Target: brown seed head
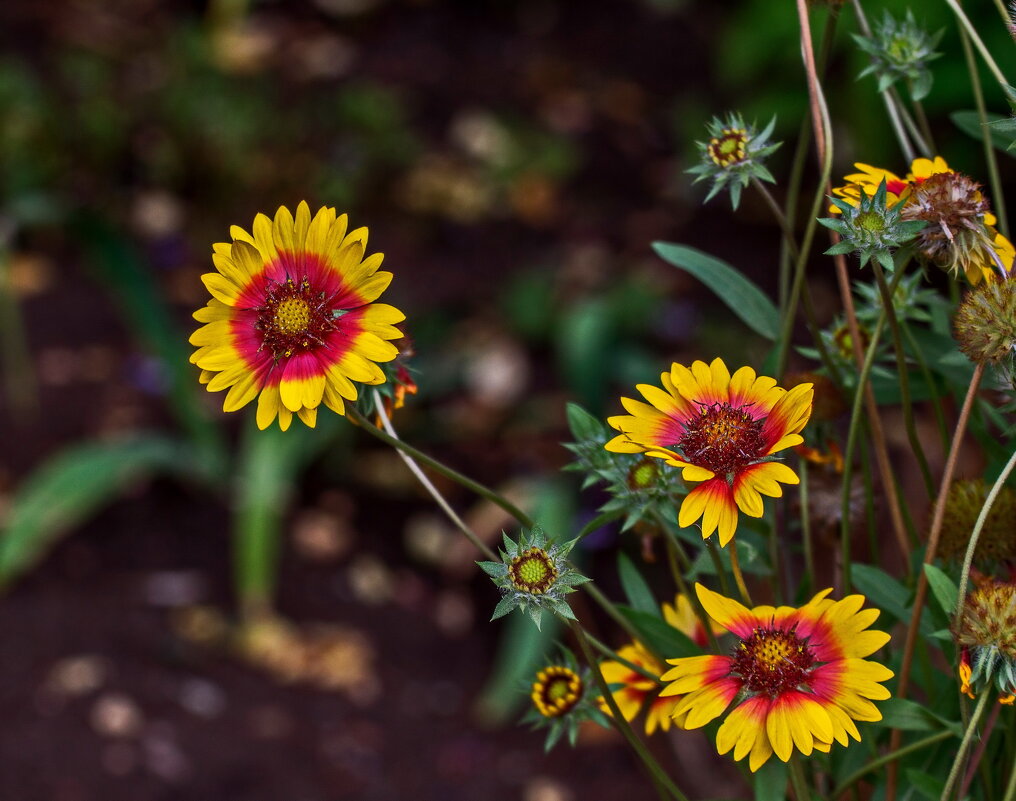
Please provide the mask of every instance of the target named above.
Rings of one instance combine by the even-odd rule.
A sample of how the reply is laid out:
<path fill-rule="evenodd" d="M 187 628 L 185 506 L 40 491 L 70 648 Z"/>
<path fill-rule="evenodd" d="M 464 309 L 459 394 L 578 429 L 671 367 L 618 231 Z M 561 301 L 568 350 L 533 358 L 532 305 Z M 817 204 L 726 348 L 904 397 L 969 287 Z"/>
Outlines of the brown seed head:
<path fill-rule="evenodd" d="M 961 350 L 975 363 L 998 362 L 1013 354 L 1016 343 L 1016 283 L 1011 279 L 987 281 L 975 287 L 967 293 L 954 318 L 954 331 Z"/>
<path fill-rule="evenodd" d="M 1010 660 L 1016 660 L 1016 583 L 986 578 L 981 580 L 965 600 L 959 629 L 954 635 L 959 646 L 970 648 L 994 648 Z"/>

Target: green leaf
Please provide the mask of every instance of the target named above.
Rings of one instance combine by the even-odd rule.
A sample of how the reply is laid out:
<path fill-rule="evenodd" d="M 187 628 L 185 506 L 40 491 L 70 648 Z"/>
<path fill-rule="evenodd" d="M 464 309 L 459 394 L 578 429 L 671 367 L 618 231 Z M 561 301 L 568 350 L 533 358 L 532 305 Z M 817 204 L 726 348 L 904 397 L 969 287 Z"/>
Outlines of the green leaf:
<path fill-rule="evenodd" d="M 618 570 L 622 587 L 630 605 L 635 609 L 659 617 L 659 607 L 647 583 L 632 561 L 623 551 L 618 551 Z"/>
<path fill-rule="evenodd" d="M 787 797 L 788 768 L 787 764 L 777 759 L 770 758 L 755 774 L 754 779 L 755 801 L 784 801 Z"/>
<path fill-rule="evenodd" d="M 851 568 L 851 579 L 855 588 L 864 595 L 874 605 L 901 621 L 909 621 L 908 591 L 899 581 L 883 571 L 870 565 L 854 564 Z M 882 625 L 886 625 L 886 621 L 881 621 Z"/>
<path fill-rule="evenodd" d="M 908 785 L 913 788 L 920 797 L 933 801 L 937 801 L 941 798 L 944 788 L 944 781 L 919 770 L 910 768 L 905 771 Z"/>
<path fill-rule="evenodd" d="M 130 329 L 151 355 L 157 359 L 167 381 L 167 396 L 172 410 L 197 447 L 202 451 L 201 463 L 206 469 L 206 477 L 213 481 L 226 475 L 227 454 L 221 431 L 207 416 L 200 394 L 205 391 L 198 382 L 199 370 L 189 362 L 190 350 L 186 334 L 177 324 L 164 299 L 165 293 L 157 285 L 150 268 L 141 259 L 125 238 L 96 216 L 82 215 L 72 227 L 86 247 L 93 272 L 117 303 L 121 314 Z"/>
<path fill-rule="evenodd" d="M 962 732 L 959 722 L 945 720 L 919 704 L 906 699 L 892 698 L 878 702 L 878 707 L 883 716 L 881 720 L 873 723 L 872 725 L 885 728 L 893 728 L 910 731 L 940 731 L 944 729 L 950 729 L 959 736 Z"/>
<path fill-rule="evenodd" d="M 1013 134 L 1004 130 L 1004 126 L 1011 119 L 1007 116 L 988 113 L 986 117 L 988 123 L 987 127 L 982 126 L 978 111 L 967 111 L 956 111 L 950 114 L 950 118 L 957 127 L 966 134 L 979 141 L 984 141 L 986 134 L 989 138 L 993 147 L 1004 152 L 1015 158 L 1016 154 L 1008 149 L 1014 142 Z M 1000 130 L 999 124 L 1003 126 Z"/>
<path fill-rule="evenodd" d="M 774 304 L 758 287 L 729 264 L 694 248 L 676 244 L 657 242 L 652 247 L 660 257 L 672 265 L 686 271 L 703 282 L 747 325 L 754 331 L 767 339 L 775 341 L 779 335 L 779 314 Z"/>
<path fill-rule="evenodd" d="M 952 616 L 956 607 L 958 596 L 958 587 L 944 571 L 932 564 L 924 564 L 924 570 L 933 593 L 940 607 L 947 617 Z"/>
<path fill-rule="evenodd" d="M 121 441 L 75 445 L 61 452 L 34 472 L 20 487 L 13 498 L 6 524 L 0 536 L 0 587 L 5 586 L 40 559 L 58 538 L 84 521 L 100 508 L 132 485 L 156 472 L 177 471 L 188 473 L 197 472 L 197 460 L 188 448 L 169 438 L 153 435 L 143 435 Z"/>
<path fill-rule="evenodd" d="M 666 659 L 701 655 L 702 651 L 689 637 L 667 623 L 656 614 L 652 614 L 621 605 L 617 605 L 617 609 L 633 626 L 647 645 Z"/>
<path fill-rule="evenodd" d="M 566 407 L 566 414 L 570 430 L 578 443 L 589 440 L 599 440 L 606 437 L 605 427 L 601 421 L 589 413 L 579 405 L 575 403 L 568 403 Z"/>

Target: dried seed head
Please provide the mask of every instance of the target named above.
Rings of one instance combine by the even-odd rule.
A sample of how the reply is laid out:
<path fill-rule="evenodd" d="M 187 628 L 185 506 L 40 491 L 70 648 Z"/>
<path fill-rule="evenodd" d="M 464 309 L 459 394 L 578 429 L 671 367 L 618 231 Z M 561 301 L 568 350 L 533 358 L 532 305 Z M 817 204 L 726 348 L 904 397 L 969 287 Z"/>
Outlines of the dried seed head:
<path fill-rule="evenodd" d="M 998 263 L 999 259 L 993 245 L 995 234 L 984 224 L 984 216 L 990 212 L 990 206 L 978 183 L 958 172 L 945 172 L 934 174 L 915 185 L 902 210 L 902 219 L 927 222 L 926 226 L 918 233 L 915 240 L 918 253 L 927 260 L 948 271 L 956 277 L 962 272 L 974 285 L 982 279 L 983 265 Z M 1004 273 L 1007 266 L 999 264 Z"/>
<path fill-rule="evenodd" d="M 1016 659 L 1016 583 L 984 578 L 977 582 L 976 588 L 965 598 L 959 629 L 954 634 L 957 643 L 962 647 L 971 649 L 984 648 L 996 649 L 1003 657 L 1011 661 Z"/>
<path fill-rule="evenodd" d="M 997 363 L 1012 355 L 1016 346 L 1016 285 L 1010 280 L 994 280 L 985 282 L 975 287 L 967 293 L 954 318 L 955 335 L 963 352 L 975 363 Z"/>
<path fill-rule="evenodd" d="M 948 490 L 938 552 L 945 560 L 958 561 L 963 559 L 970 537 L 988 493 L 988 487 L 982 479 L 975 480 L 961 479 L 953 482 Z M 983 525 L 974 556 L 975 564 L 979 566 L 989 562 L 1016 561 L 1016 527 L 1012 524 L 1016 516 L 1016 492 L 1008 487 L 1002 487 Z"/>

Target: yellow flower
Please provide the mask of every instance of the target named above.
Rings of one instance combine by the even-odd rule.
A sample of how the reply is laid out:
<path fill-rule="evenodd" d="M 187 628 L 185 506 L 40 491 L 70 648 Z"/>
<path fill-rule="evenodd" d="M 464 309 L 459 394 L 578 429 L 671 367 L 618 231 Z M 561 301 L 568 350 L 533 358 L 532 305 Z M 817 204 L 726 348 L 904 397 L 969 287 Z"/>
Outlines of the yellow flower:
<path fill-rule="evenodd" d="M 751 609 L 696 584 L 697 595 L 710 616 L 739 639 L 730 656 L 710 655 L 667 660 L 673 667 L 660 678 L 670 684 L 661 691 L 662 697 L 679 697 L 672 714 L 677 725 L 684 729 L 700 728 L 724 713 L 732 702 L 738 702 L 717 731 L 717 748 L 720 755 L 732 751 L 735 761 L 748 756 L 753 773 L 774 754 L 786 763 L 796 749 L 806 756 L 815 751 L 829 752 L 834 741 L 846 746 L 850 737 L 861 740 L 854 721 L 877 721 L 883 717 L 871 700 L 888 699 L 890 692 L 880 684 L 895 675 L 887 667 L 864 659 L 890 641 L 889 634 L 866 629 L 879 617 L 876 609 L 861 610 L 865 598 L 856 594 L 835 602 L 826 597 L 831 590 L 822 591 L 801 608 L 761 606 Z"/>
<path fill-rule="evenodd" d="M 622 433 L 605 444 L 608 451 L 627 453 L 644 452 L 681 469 L 684 480 L 701 483 L 682 501 L 678 523 L 685 528 L 702 518 L 702 534 L 705 539 L 718 529 L 721 547 L 734 536 L 739 511 L 755 518 L 763 515 L 762 496 L 781 497 L 781 483 L 797 484 L 799 479 L 790 467 L 771 458 L 779 451 L 803 443 L 800 433 L 810 417 L 813 396 L 812 383 L 801 384 L 788 391 L 777 386 L 774 379 L 757 375 L 751 367 L 742 367 L 732 376 L 722 360 L 717 358 L 710 365 L 698 360 L 689 368 L 674 362 L 670 371 L 661 375 L 662 388 L 645 384 L 636 387 L 648 403 L 622 397 L 622 404 L 630 414 L 611 417 L 607 422 Z"/>
<path fill-rule="evenodd" d="M 389 305 L 374 302 L 389 285 L 393 274 L 379 270 L 382 254 L 365 255 L 367 228 L 347 231 L 347 215 L 336 216 L 335 209 L 321 208 L 312 219 L 307 202 L 300 202 L 295 217 L 283 205 L 272 220 L 263 214 L 256 215 L 251 233 L 238 226 L 231 227 L 232 242 L 213 245 L 213 262 L 217 271 L 201 277 L 213 298 L 193 315 L 203 325 L 189 339 L 197 348 L 190 360 L 202 369 L 201 380 L 211 392 L 229 388 L 222 408 L 234 412 L 258 397 L 257 424 L 263 430 L 277 418 L 282 430 L 287 430 L 295 413 L 307 426 L 314 426 L 321 403 L 342 415 L 345 401 L 354 401 L 359 393 L 354 383 L 379 384 L 386 382 L 379 364 L 394 359 L 399 351 L 390 341 L 403 335 L 394 325 L 405 319 L 401 311 Z"/>

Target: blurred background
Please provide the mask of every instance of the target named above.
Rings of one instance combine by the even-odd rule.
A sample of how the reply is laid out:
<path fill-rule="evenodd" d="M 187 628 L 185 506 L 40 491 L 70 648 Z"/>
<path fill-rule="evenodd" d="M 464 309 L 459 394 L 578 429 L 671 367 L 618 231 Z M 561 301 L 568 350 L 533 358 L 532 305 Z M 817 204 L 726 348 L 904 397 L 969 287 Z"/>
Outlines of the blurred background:
<path fill-rule="evenodd" d="M 599 729 L 583 730 L 578 749 L 543 754 L 542 737 L 516 728 L 534 668 L 553 651 L 553 628 L 540 634 L 519 616 L 487 625 L 498 591 L 472 564 L 476 556 L 429 504 L 397 457 L 334 415 L 312 431 L 255 432 L 250 408 L 227 417 L 188 361 L 192 311 L 203 305 L 212 243 L 282 205 L 334 206 L 362 226 L 396 278 L 385 299 L 405 311 L 419 391 L 395 417 L 404 438 L 515 499 L 553 532 L 576 531 L 603 500 L 567 474 L 565 402 L 578 401 L 596 415 L 615 412 L 619 393 L 656 376 L 670 361 L 715 357 L 760 364 L 768 350 L 693 280 L 653 256 L 653 240 L 678 241 L 711 251 L 775 294 L 779 236 L 759 198 L 747 193 L 735 220 L 725 196 L 700 205 L 707 189 L 687 177 L 709 117 L 737 109 L 763 125 L 777 114 L 774 175 L 785 176 L 806 107 L 793 3 L 673 0 L 265 0 L 59 0 L 0 4 L 0 589 L 0 798 L 27 801 L 506 799 L 532 801 L 610 798 L 649 787 L 618 739 Z M 844 15 L 831 59 L 829 92 L 836 121 L 837 176 L 856 159 L 907 171 L 886 129 L 874 79 L 854 80 L 866 63 L 847 35 L 854 23 Z M 926 106 L 948 162 L 979 175 L 980 146 L 949 122 L 948 113 L 972 104 L 955 31 L 947 32 Z M 737 796 L 740 786 L 718 787 L 706 768 L 713 746 L 685 735 L 676 754 L 663 737 L 653 747 L 693 792 Z M 617 545 L 639 554 L 638 537 L 603 530 L 576 557 L 610 592 Z M 442 481 L 450 500 L 491 543 L 514 526 L 499 510 Z M 826 322 L 837 312 L 834 286 L 813 269 L 813 292 Z M 987 1 L 980 9 L 988 42 L 1004 49 L 1007 35 Z M 916 10 L 933 31 L 949 22 L 943 5 Z M 601 623 L 600 638 L 620 646 L 619 633 Z M 812 11 L 817 32 L 829 11 Z"/>

